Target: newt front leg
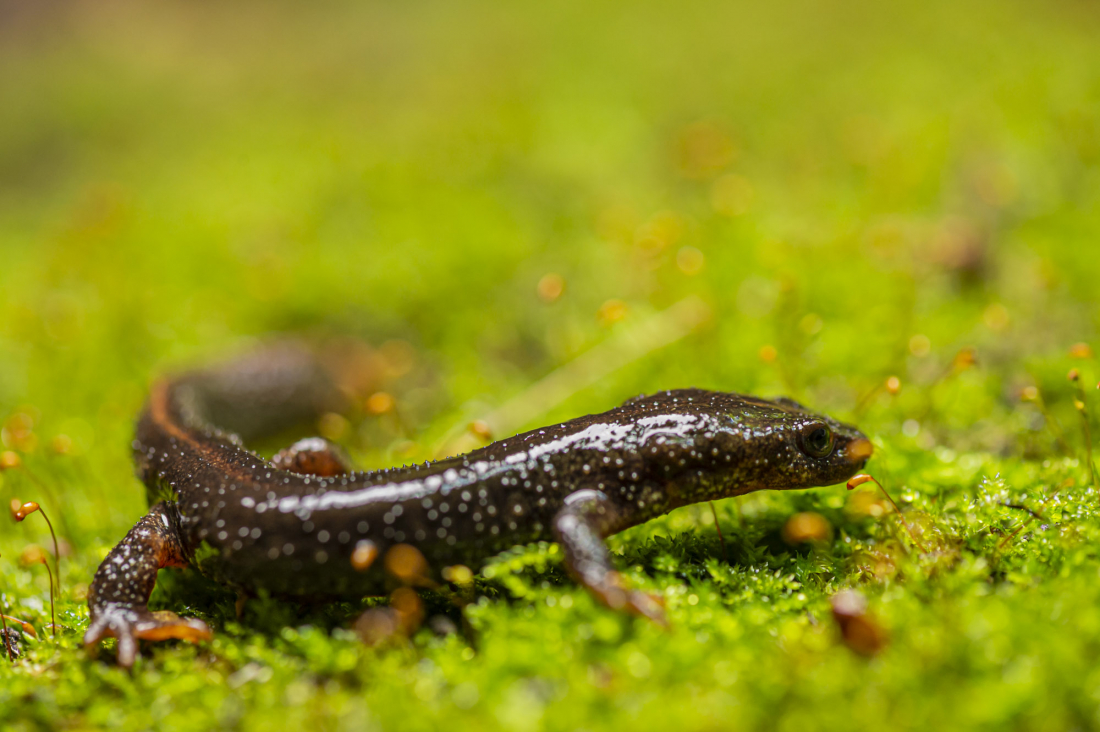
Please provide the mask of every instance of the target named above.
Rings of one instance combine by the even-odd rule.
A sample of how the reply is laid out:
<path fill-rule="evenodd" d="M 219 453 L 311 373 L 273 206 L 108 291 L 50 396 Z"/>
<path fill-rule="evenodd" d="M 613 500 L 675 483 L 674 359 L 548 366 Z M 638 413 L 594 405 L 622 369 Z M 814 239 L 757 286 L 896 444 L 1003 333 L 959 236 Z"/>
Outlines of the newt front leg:
<path fill-rule="evenodd" d="M 566 568 L 575 579 L 589 590 L 602 602 L 612 609 L 629 611 L 649 618 L 663 625 L 667 624 L 664 612 L 658 601 L 647 593 L 626 589 L 620 574 L 614 570 L 604 538 L 612 532 L 619 519 L 619 510 L 604 492 L 596 490 L 579 490 L 565 497 L 565 505 L 555 516 L 553 524 L 554 532 L 564 551 Z"/>
<path fill-rule="evenodd" d="M 84 636 L 84 646 L 91 646 L 108 637 L 118 638 L 118 662 L 123 667 L 131 667 L 136 657 L 138 639 L 153 640 L 179 639 L 195 642 L 211 639 L 211 631 L 202 620 L 180 618 L 173 613 L 155 613 L 148 610 L 148 602 L 155 585 L 157 574 L 160 568 L 187 566 L 175 524 L 171 519 L 169 505 L 162 502 L 153 506 L 148 514 L 139 521 L 98 567 L 89 591 L 90 625 Z"/>

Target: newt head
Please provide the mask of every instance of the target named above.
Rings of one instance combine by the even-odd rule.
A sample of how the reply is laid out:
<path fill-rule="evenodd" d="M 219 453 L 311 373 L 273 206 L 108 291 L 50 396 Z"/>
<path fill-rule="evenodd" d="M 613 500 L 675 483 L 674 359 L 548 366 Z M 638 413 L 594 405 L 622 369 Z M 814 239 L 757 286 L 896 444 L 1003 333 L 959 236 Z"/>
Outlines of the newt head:
<path fill-rule="evenodd" d="M 735 495 L 761 489 L 791 489 L 840 484 L 862 469 L 874 452 L 871 441 L 855 427 L 814 412 L 790 399 L 767 400 L 738 394 L 691 389 L 664 392 L 633 400 L 623 407 L 632 411 L 640 424 L 648 424 L 642 454 L 656 459 L 665 475 L 679 483 L 685 498 L 695 493 L 712 496 Z"/>

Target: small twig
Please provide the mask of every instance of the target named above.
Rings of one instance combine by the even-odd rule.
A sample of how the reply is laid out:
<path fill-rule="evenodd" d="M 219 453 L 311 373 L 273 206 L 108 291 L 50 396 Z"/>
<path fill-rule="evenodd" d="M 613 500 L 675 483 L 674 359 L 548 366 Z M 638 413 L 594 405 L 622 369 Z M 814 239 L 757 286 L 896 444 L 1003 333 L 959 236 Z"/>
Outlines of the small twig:
<path fill-rule="evenodd" d="M 56 640 L 57 630 L 55 608 L 53 574 L 46 559 L 44 550 L 40 547 L 36 545 L 31 545 L 26 548 L 21 556 L 21 562 L 25 565 L 30 565 L 40 563 L 45 566 L 49 576 L 50 584 L 51 626 L 53 635 Z"/>
<path fill-rule="evenodd" d="M 52 524 L 44 510 L 40 506 L 39 511 L 46 522 L 51 535 L 54 548 L 54 560 L 56 573 L 54 579 L 58 594 L 61 594 L 60 581 L 61 577 L 60 572 L 60 554 L 59 545 Z"/>
<path fill-rule="evenodd" d="M 951 362 L 934 381 L 929 384 L 925 390 L 926 396 L 926 402 L 925 407 L 919 417 L 919 421 L 928 416 L 934 410 L 934 401 L 933 392 L 940 386 L 961 373 L 975 367 L 977 363 L 976 349 L 972 347 L 968 346 L 962 348 L 956 353 Z"/>
<path fill-rule="evenodd" d="M 50 582 L 51 625 L 52 634 L 56 641 L 57 632 L 57 628 L 55 612 L 54 577 L 53 573 L 49 566 L 49 562 L 43 561 L 43 564 L 47 570 Z"/>
<path fill-rule="evenodd" d="M 53 504 L 58 510 L 57 515 L 59 520 L 59 524 L 62 528 L 65 534 L 71 538 L 73 533 L 67 522 L 65 515 L 60 509 L 62 505 L 51 488 L 44 481 L 40 479 L 23 463 L 22 468 L 23 472 L 45 495 L 49 502 Z M 51 524 L 51 534 L 53 531 Z"/>
<path fill-rule="evenodd" d="M 867 474 L 859 474 L 850 479 L 846 485 L 849 491 L 867 482 L 874 482 L 893 507 L 911 540 L 914 544 L 922 553 L 926 552 L 925 547 L 916 537 L 898 505 L 878 480 Z"/>
<path fill-rule="evenodd" d="M 1040 507 L 1038 512 L 1025 509 L 1032 515 L 1027 519 L 1015 530 L 998 544 L 997 551 L 999 552 L 1015 539 L 1016 536 L 1033 522 L 1036 518 L 1043 519 L 1042 512 L 1047 506 L 1057 495 L 1062 488 L 1068 484 L 1068 482 L 1060 485 L 1050 494 Z"/>
<path fill-rule="evenodd" d="M 1073 404 L 1081 418 L 1085 449 L 1085 456 L 1090 478 L 1091 485 L 1095 488 L 1100 488 L 1097 477 L 1097 473 L 1092 456 L 1092 445 L 1091 430 L 1086 403 L 1086 397 L 1084 389 L 1080 382 L 1080 375 L 1078 369 L 1074 368 L 1069 371 L 1067 377 L 1075 386 L 1077 394 Z"/>
<path fill-rule="evenodd" d="M 721 528 L 720 527 L 715 505 L 713 501 L 709 501 L 708 503 L 712 512 L 719 540 L 727 563 L 731 563 L 728 551 Z"/>
<path fill-rule="evenodd" d="M 0 638 L 0 642 L 2 642 L 9 658 L 9 662 L 14 662 L 11 649 L 8 644 L 9 640 L 8 631 L 6 623 L 6 617 L 2 614 L 0 614 L 0 627 L 2 627 L 2 638 Z"/>
<path fill-rule="evenodd" d="M 33 626 L 28 622 L 15 616 L 7 615 L 3 615 L 3 618 L 19 625 L 25 634 L 33 638 L 37 639 L 37 634 Z"/>
<path fill-rule="evenodd" d="M 874 397 L 878 395 L 883 390 L 883 384 L 880 382 L 858 399 L 853 409 L 854 414 L 858 416 L 863 414 L 864 410 Z"/>
<path fill-rule="evenodd" d="M 1023 389 L 1020 396 L 1021 400 L 1035 403 L 1047 426 L 1054 437 L 1064 455 L 1072 455 L 1072 451 L 1065 437 L 1060 425 L 1047 408 L 1038 387 L 1030 386 Z"/>
<path fill-rule="evenodd" d="M 44 510 L 38 503 L 34 502 L 20 503 L 19 499 L 13 498 L 10 506 L 12 515 L 17 522 L 21 522 L 30 514 L 36 512 L 40 513 L 46 522 L 50 532 L 54 548 L 54 556 L 56 572 L 57 591 L 60 595 L 60 570 L 59 566 L 60 556 L 59 545 L 52 524 L 49 519 Z M 51 592 L 53 588 L 52 579 L 51 580 Z"/>
<path fill-rule="evenodd" d="M 0 625 L 2 625 L 3 631 L 3 636 L 2 641 L 9 658 L 9 662 L 14 662 L 14 658 L 10 647 L 8 644 L 8 637 L 6 621 L 6 617 L 0 612 Z"/>
<path fill-rule="evenodd" d="M 870 403 L 872 399 L 885 389 L 891 396 L 895 396 L 900 392 L 901 385 L 900 379 L 896 376 L 889 376 L 888 378 L 880 382 L 861 397 L 858 400 L 853 410 L 856 415 L 861 415 Z"/>
<path fill-rule="evenodd" d="M 9 642 L 11 639 L 8 633 L 8 616 L 0 612 L 0 623 L 3 627 L 3 638 L 2 638 L 4 650 L 8 652 L 8 659 L 10 663 L 15 663 L 15 658 L 12 654 Z M 12 618 L 13 621 L 18 619 Z"/>
<path fill-rule="evenodd" d="M 23 473 L 44 494 L 55 507 L 60 507 L 60 503 L 49 486 L 35 475 L 23 461 L 18 453 L 9 450 L 0 452 L 0 471 L 12 469 L 21 469 Z M 72 535 L 65 518 L 65 514 L 58 509 L 59 522 L 65 534 Z M 52 525 L 47 518 L 51 533 L 54 537 L 55 550 L 57 543 Z M 17 508 L 13 505 L 12 509 L 13 515 Z"/>
<path fill-rule="evenodd" d="M 1020 504 L 1002 503 L 999 504 L 1007 508 L 1024 511 L 1028 513 L 1036 519 L 1043 520 L 1044 518 L 1041 514 L 1033 510 L 1026 506 Z"/>

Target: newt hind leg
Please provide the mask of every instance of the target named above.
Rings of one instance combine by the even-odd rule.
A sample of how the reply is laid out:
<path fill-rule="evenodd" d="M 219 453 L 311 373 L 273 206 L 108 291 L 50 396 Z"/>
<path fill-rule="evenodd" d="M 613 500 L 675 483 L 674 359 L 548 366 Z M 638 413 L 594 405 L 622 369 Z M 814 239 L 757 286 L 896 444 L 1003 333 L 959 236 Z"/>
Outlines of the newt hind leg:
<path fill-rule="evenodd" d="M 118 639 L 118 662 L 125 667 L 131 667 L 137 654 L 137 640 L 142 639 L 154 641 L 180 639 L 192 642 L 211 639 L 212 635 L 207 625 L 199 619 L 181 618 L 170 612 L 153 612 L 148 609 L 148 601 L 155 585 L 158 570 L 165 567 L 181 567 L 187 565 L 176 529 L 166 503 L 157 503 L 107 556 L 97 570 L 89 590 L 88 600 L 91 622 L 83 638 L 85 646 L 91 646 L 108 637 Z"/>
<path fill-rule="evenodd" d="M 350 460 L 338 446 L 320 437 L 310 437 L 298 441 L 274 456 L 272 462 L 276 468 L 300 474 L 327 477 L 346 474 L 352 471 Z"/>

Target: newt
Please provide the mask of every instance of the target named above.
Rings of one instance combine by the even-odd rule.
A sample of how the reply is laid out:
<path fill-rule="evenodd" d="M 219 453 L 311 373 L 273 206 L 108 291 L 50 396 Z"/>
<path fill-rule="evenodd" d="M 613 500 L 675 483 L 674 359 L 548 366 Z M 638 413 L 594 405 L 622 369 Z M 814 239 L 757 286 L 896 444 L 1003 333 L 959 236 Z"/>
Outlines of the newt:
<path fill-rule="evenodd" d="M 195 642 L 212 637 L 205 622 L 147 609 L 160 568 L 188 566 L 243 593 L 312 601 L 381 595 L 394 585 L 383 560 L 392 549 L 415 547 L 435 574 L 451 565 L 477 566 L 507 548 L 543 540 L 560 542 L 568 572 L 607 606 L 663 621 L 663 608 L 648 594 L 627 588 L 615 570 L 604 538 L 685 505 L 767 489 L 803 488 L 841 483 L 860 470 L 873 453 L 870 441 L 856 428 L 814 413 L 790 399 L 766 400 L 750 396 L 697 389 L 677 389 L 636 397 L 613 409 L 518 434 L 461 455 L 410 466 L 355 472 L 337 447 L 320 438 L 308 438 L 268 460 L 245 448 L 245 443 L 302 424 L 340 406 L 341 391 L 320 358 L 307 349 L 283 345 L 222 365 L 155 382 L 137 422 L 132 454 L 152 507 L 100 564 L 89 589 L 90 623 L 83 641 L 89 647 L 108 637 L 118 638 L 117 659 L 123 667 L 134 663 L 138 640 L 184 639 Z"/>

